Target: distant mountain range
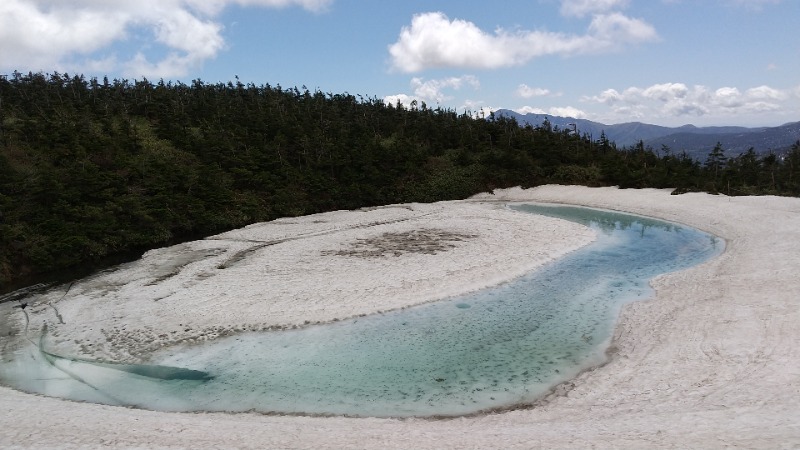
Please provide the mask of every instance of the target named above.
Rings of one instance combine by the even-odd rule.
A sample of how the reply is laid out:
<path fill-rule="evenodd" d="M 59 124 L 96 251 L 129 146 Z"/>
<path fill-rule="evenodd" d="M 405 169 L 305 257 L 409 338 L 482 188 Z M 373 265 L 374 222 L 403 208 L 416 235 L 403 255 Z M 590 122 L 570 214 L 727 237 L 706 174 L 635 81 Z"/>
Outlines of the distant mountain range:
<path fill-rule="evenodd" d="M 775 127 L 766 127 L 752 128 L 731 126 L 723 127 L 697 127 L 693 125 L 686 125 L 679 127 L 667 127 L 636 122 L 608 125 L 588 120 L 531 113 L 523 115 L 510 110 L 501 109 L 494 113 L 498 116 L 513 117 L 519 124 L 541 125 L 546 118 L 554 126 L 563 129 L 572 129 L 574 125 L 580 135 L 588 134 L 595 140 L 604 132 L 609 141 L 615 142 L 619 147 L 632 146 L 641 141 L 655 150 L 659 150 L 666 144 L 675 155 L 684 151 L 695 159 L 703 160 L 719 141 L 728 156 L 735 156 L 746 151 L 752 147 L 759 154 L 772 152 L 779 154 L 786 152 L 796 141 L 800 140 L 800 122 L 794 122 Z"/>

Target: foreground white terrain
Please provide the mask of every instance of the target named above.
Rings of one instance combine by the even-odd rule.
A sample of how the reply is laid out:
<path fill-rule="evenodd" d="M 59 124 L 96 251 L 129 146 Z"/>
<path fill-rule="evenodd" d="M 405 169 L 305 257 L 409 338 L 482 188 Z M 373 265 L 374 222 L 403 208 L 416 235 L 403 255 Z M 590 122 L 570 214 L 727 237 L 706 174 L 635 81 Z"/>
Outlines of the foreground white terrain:
<path fill-rule="evenodd" d="M 591 241 L 591 231 L 571 223 L 517 214 L 500 207 L 507 200 L 569 203 L 632 212 L 691 225 L 726 239 L 726 252 L 710 262 L 654 280 L 655 299 L 626 305 L 621 314 L 607 364 L 564 384 L 532 408 L 453 420 L 322 418 L 209 413 L 174 414 L 62 401 L 0 388 L 0 447 L 186 447 L 375 448 L 684 447 L 800 447 L 800 307 L 800 198 L 728 197 L 703 194 L 669 195 L 669 191 L 547 186 L 529 190 L 514 189 L 479 196 L 469 201 L 389 207 L 369 211 L 337 212 L 253 226 L 177 248 L 183 258 L 166 257 L 158 250 L 127 269 L 126 283 L 113 284 L 116 271 L 75 287 L 64 300 L 50 299 L 64 320 L 54 341 L 62 352 L 130 361 L 162 344 L 206 339 L 244 329 L 296 326 L 398 308 L 502 282 Z M 31 316 L 53 315 L 53 309 L 40 306 Z M 93 325 L 72 325 L 76 316 Z"/>

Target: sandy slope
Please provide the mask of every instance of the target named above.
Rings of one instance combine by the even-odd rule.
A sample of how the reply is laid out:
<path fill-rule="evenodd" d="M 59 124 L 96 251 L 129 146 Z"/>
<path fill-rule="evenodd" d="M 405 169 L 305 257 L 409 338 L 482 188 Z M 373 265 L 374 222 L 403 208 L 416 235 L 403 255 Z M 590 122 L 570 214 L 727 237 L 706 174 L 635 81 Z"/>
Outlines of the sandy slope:
<path fill-rule="evenodd" d="M 581 204 L 633 212 L 680 222 L 717 234 L 727 240 L 727 250 L 721 257 L 700 266 L 655 280 L 656 299 L 627 305 L 620 318 L 610 363 L 580 376 L 534 408 L 486 416 L 442 421 L 292 417 L 215 414 L 169 414 L 66 402 L 23 394 L 6 389 L 0 390 L 0 446 L 55 447 L 85 446 L 160 447 L 437 448 L 624 447 L 631 448 L 676 447 L 728 447 L 792 448 L 800 446 L 800 315 L 800 199 L 768 197 L 734 198 L 696 194 L 672 196 L 666 190 L 627 190 L 546 186 L 527 191 L 513 190 L 482 196 L 481 200 L 534 200 Z M 470 233 L 484 236 L 493 229 L 487 222 L 478 227 L 468 225 Z M 446 223 L 448 204 L 438 204 L 444 210 L 438 224 Z M 445 260 L 450 251 L 428 256 Z M 472 245 L 467 240 L 458 247 L 464 251 Z M 343 220 L 355 213 L 342 213 Z"/>

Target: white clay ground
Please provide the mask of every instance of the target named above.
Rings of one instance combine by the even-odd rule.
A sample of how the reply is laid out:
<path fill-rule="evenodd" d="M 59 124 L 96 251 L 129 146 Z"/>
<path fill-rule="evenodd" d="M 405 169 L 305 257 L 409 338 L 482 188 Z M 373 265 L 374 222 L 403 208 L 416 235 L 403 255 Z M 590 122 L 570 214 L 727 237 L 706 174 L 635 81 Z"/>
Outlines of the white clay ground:
<path fill-rule="evenodd" d="M 792 448 L 800 446 L 800 226 L 800 198 L 729 197 L 700 194 L 670 195 L 668 190 L 626 190 L 564 186 L 545 186 L 529 190 L 514 189 L 478 196 L 470 201 L 391 206 L 367 211 L 343 211 L 255 225 L 201 241 L 149 253 L 141 261 L 74 286 L 61 301 L 58 292 L 30 307 L 32 328 L 47 320 L 53 329 L 52 344 L 62 353 L 131 361 L 164 344 L 205 339 L 242 330 L 305 325 L 400 308 L 506 281 L 593 240 L 591 231 L 571 223 L 515 213 L 502 208 L 503 201 L 559 202 L 632 212 L 691 225 L 726 239 L 726 252 L 718 258 L 688 270 L 659 277 L 654 281 L 655 299 L 626 305 L 621 314 L 607 364 L 564 384 L 531 409 L 451 420 L 323 418 L 210 413 L 172 414 L 63 401 L 0 388 L 0 447 L 76 448 L 99 447 L 180 448 L 229 447 L 252 448 L 607 448 L 702 447 Z M 21 327 L 20 318 L 11 318 L 11 327 Z"/>

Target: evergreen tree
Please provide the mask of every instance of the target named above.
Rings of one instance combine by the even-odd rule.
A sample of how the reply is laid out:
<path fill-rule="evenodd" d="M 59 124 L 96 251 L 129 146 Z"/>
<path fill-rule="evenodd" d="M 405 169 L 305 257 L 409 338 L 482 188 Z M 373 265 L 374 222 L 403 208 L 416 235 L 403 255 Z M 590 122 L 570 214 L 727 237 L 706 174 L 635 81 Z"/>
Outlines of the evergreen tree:
<path fill-rule="evenodd" d="M 705 162 L 706 169 L 713 173 L 713 181 L 716 183 L 722 170 L 726 164 L 727 158 L 724 153 L 721 143 L 719 141 L 709 154 Z"/>
<path fill-rule="evenodd" d="M 120 255 L 135 256 L 147 249 L 279 217 L 392 203 L 457 199 L 483 191 L 520 185 L 526 187 L 555 182 L 628 187 L 675 187 L 675 193 L 705 189 L 716 191 L 723 181 L 730 195 L 749 193 L 800 194 L 800 141 L 785 155 L 769 155 L 760 159 L 750 152 L 728 161 L 719 143 L 702 167 L 698 161 L 662 149 L 659 155 L 641 142 L 632 148 L 618 149 L 602 132 L 598 141 L 553 127 L 549 120 L 537 128 L 490 114 L 487 118 L 419 104 L 406 108 L 402 104 L 388 105 L 379 99 L 277 86 L 234 83 L 176 82 L 89 78 L 78 75 L 14 72 L 10 77 L 0 77 L 0 292 L 63 269 L 92 268 Z"/>

